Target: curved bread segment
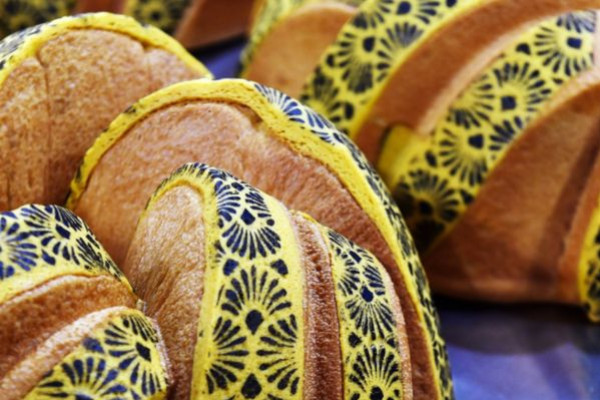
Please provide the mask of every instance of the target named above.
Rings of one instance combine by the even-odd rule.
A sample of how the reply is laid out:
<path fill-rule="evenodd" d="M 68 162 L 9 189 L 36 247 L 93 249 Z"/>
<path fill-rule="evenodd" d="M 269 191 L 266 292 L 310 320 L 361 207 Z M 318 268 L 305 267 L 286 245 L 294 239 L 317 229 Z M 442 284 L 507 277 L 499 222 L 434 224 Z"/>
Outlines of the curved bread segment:
<path fill-rule="evenodd" d="M 126 17 L 100 13 L 77 17 L 65 18 L 19 32 L 6 38 L 0 45 L 0 96 L 3 106 L 0 110 L 0 142 L 4 185 L 0 190 L 0 207 L 5 210 L 31 202 L 62 203 L 67 195 L 67 184 L 74 174 L 83 154 L 97 136 L 119 112 L 141 97 L 172 82 L 206 76 L 208 72 L 174 41 L 159 31 L 142 27 Z"/>
<path fill-rule="evenodd" d="M 600 321 L 600 292 L 598 288 L 600 264 L 598 260 L 600 236 L 600 215 L 598 211 L 600 207 L 600 159 L 598 155 L 598 142 L 595 142 L 595 160 L 585 183 L 585 187 L 580 196 L 570 228 L 565 240 L 565 249 L 559 262 L 560 285 L 559 289 L 561 298 L 566 302 L 583 304 L 590 320 L 596 322 Z M 596 125 L 596 130 L 600 129 L 600 122 Z"/>
<path fill-rule="evenodd" d="M 479 71 L 524 29 L 544 18 L 570 11 L 598 8 L 599 3 L 593 0 L 565 2 L 560 0 L 519 2 L 504 0 L 482 2 L 470 1 L 423 2 L 418 4 L 395 0 L 388 2 L 364 2 L 355 17 L 344 26 L 335 44 L 329 47 L 306 85 L 303 96 L 308 105 L 323 113 L 331 120 L 337 120 L 337 126 L 354 138 L 370 160 L 377 160 L 384 131 L 391 125 L 403 124 L 426 135 L 461 90 L 474 79 Z M 397 91 L 402 90 L 403 96 L 396 96 Z M 337 103 L 344 107 L 333 107 Z"/>
<path fill-rule="evenodd" d="M 576 236 L 585 231 L 592 208 L 581 209 L 581 198 L 593 176 L 592 167 L 599 149 L 600 137 L 600 74 L 594 71 L 582 75 L 560 92 L 552 104 L 523 131 L 499 164 L 491 172 L 477 196 L 448 236 L 424 258 L 432 284 L 443 293 L 464 297 L 490 299 L 500 301 L 559 301 L 573 303 L 579 303 L 577 263 L 562 267 L 560 260 L 565 251 L 570 252 L 572 244 L 582 245 Z M 586 223 L 576 214 L 586 213 Z"/>
<path fill-rule="evenodd" d="M 529 125 L 550 105 L 554 98 L 560 98 L 560 90 L 575 78 L 594 67 L 594 50 L 596 43 L 596 13 L 582 12 L 545 21 L 522 35 L 456 99 L 444 118 L 440 120 L 427 144 L 420 144 L 411 160 L 398 163 L 398 171 L 386 175 L 393 177 L 390 186 L 394 187 L 394 194 L 413 233 L 418 246 L 423 250 L 433 248 L 451 232 L 486 186 L 490 174 L 499 166 L 505 163 L 504 158 L 513 153 L 513 148 Z M 547 58 L 548 48 L 554 48 L 556 57 Z M 567 19 L 581 21 L 579 26 L 566 24 Z"/>
<path fill-rule="evenodd" d="M 45 282 L 38 286 L 20 294 L 4 303 L 0 304 L 0 377 L 4 376 L 21 360 L 25 358 L 37 348 L 39 344 L 61 329 L 79 318 L 96 311 L 118 306 L 136 307 L 136 298 L 127 286 L 110 276 L 103 275 L 93 276 L 87 276 L 67 275 L 58 277 Z"/>
<path fill-rule="evenodd" d="M 298 97 L 301 93 L 302 87 L 327 47 L 334 42 L 341 28 L 356 12 L 356 8 L 339 2 L 307 2 L 274 26 L 255 49 L 253 57 L 242 73 L 243 77 L 277 89 L 293 97 Z"/>
<path fill-rule="evenodd" d="M 136 237 L 128 256 L 127 269 L 132 270 L 143 291 L 152 291 L 164 300 L 156 315 L 160 323 L 171 323 L 164 327 L 175 335 L 181 330 L 185 338 L 167 341 L 170 353 L 185 352 L 194 356 L 179 374 L 187 383 L 187 387 L 177 389 L 178 398 L 222 398 L 241 393 L 251 398 L 260 395 L 292 399 L 303 398 L 304 385 L 305 327 L 306 320 L 303 309 L 305 290 L 300 251 L 289 215 L 280 203 L 221 171 L 201 165 L 190 164 L 181 168 L 160 186 L 141 219 Z M 180 233 L 185 242 L 173 245 L 160 243 L 175 231 Z M 174 316 L 168 316 L 180 300 L 192 315 L 187 315 L 183 310 Z M 155 275 L 152 279 L 144 278 L 148 271 Z M 169 254 L 175 257 L 161 263 Z M 158 288 L 157 281 L 167 288 Z M 154 306 L 149 302 L 149 313 Z M 152 237 L 155 230 L 159 237 Z"/>
<path fill-rule="evenodd" d="M 166 398 L 169 380 L 167 366 L 161 345 L 160 335 L 151 321 L 140 312 L 135 310 L 118 308 L 88 315 L 56 334 L 43 344 L 33 356 L 23 361 L 18 369 L 30 368 L 25 374 L 31 379 L 34 372 L 39 380 L 23 398 L 27 399 L 75 397 L 84 393 L 93 398 L 104 398 L 117 393 L 133 399 L 157 400 Z M 48 371 L 40 371 L 41 367 L 49 368 Z"/>
<path fill-rule="evenodd" d="M 306 340 L 305 345 L 305 382 L 304 399 L 314 399 L 323 398 L 338 400 L 344 399 L 343 382 L 342 378 L 344 359 L 341 352 L 340 339 L 340 325 L 337 316 L 337 308 L 335 296 L 335 289 L 331 266 L 331 250 L 322 234 L 320 227 L 303 215 L 292 212 L 293 223 L 302 251 L 302 261 L 306 282 L 305 294 L 306 298 L 305 307 Z"/>
<path fill-rule="evenodd" d="M 112 260 L 97 241 L 85 223 L 70 211 L 57 206 L 28 205 L 13 211 L 0 213 L 0 228 L 2 244 L 0 251 L 0 304 L 9 300 L 19 294 L 36 287 L 44 282 L 60 276 L 69 275 L 96 276 L 101 275 L 112 276 L 129 289 L 129 284 Z"/>
<path fill-rule="evenodd" d="M 197 81 L 177 84 L 149 96 L 134 105 L 129 112 L 118 117 L 88 152 L 77 177 L 72 183 L 68 205 L 88 220 L 118 261 L 127 250 L 136 218 L 143 206 L 143 200 L 161 180 L 176 166 L 191 159 L 206 162 L 228 170 L 285 202 L 289 207 L 307 212 L 374 253 L 386 267 L 393 280 L 402 302 L 412 347 L 417 354 L 411 361 L 419 365 L 412 370 L 421 387 L 451 392 L 444 342 L 439 336 L 437 318 L 418 256 L 400 214 L 380 179 L 356 147 L 328 121 L 289 97 L 272 89 L 241 80 Z M 130 161 L 124 166 L 120 161 L 125 159 Z M 113 235 L 114 229 L 119 229 L 119 234 Z"/>
<path fill-rule="evenodd" d="M 35 349 L 38 343 L 62 327 L 90 312 L 113 306 L 135 306 L 136 299 L 127 281 L 97 241 L 83 221 L 69 211 L 56 206 L 43 206 L 31 205 L 0 214 L 0 345 L 0 376 L 4 375 L 15 363 Z"/>
<path fill-rule="evenodd" d="M 123 267 L 137 293 L 146 303 L 146 313 L 156 320 L 161 329 L 173 376 L 170 395 L 175 399 L 189 399 L 190 395 L 200 304 L 204 291 L 206 256 L 206 230 L 203 216 L 205 212 L 201 194 L 191 187 L 183 185 L 171 190 L 155 201 L 139 222 Z"/>
<path fill-rule="evenodd" d="M 54 368 L 65 357 L 80 345 L 84 339 L 88 336 L 98 327 L 105 325 L 107 321 L 124 311 L 125 307 L 113 307 L 84 315 L 53 333 L 50 337 L 44 338 L 38 342 L 35 351 L 20 359 L 18 364 L 0 378 L 0 390 L 6 400 L 21 400 L 41 381 L 46 373 Z"/>
<path fill-rule="evenodd" d="M 382 266 L 373 255 L 332 230 L 320 228 L 330 250 L 338 317 L 340 322 L 340 342 L 344 364 L 344 390 L 346 399 L 359 398 L 378 398 L 412 399 L 413 395 L 409 349 L 400 303 L 394 291 L 392 283 Z"/>

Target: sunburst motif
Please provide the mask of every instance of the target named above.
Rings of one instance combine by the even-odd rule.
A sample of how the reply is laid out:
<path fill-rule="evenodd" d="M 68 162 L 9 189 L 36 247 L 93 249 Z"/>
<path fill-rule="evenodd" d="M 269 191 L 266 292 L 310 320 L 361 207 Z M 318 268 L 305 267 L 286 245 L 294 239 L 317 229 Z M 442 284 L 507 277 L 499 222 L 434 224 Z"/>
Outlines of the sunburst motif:
<path fill-rule="evenodd" d="M 352 372 L 350 376 L 350 380 L 355 387 L 348 387 L 351 400 L 370 400 L 374 399 L 387 400 L 394 400 L 402 397 L 401 367 L 391 350 L 383 346 L 373 347 L 365 347 L 352 364 Z"/>
<path fill-rule="evenodd" d="M 464 182 L 473 187 L 482 183 L 488 171 L 487 161 L 484 150 L 486 138 L 486 135 L 478 131 L 470 133 L 460 131 L 456 133 L 447 128 L 443 128 L 438 143 L 438 154 L 440 165 L 448 170 L 449 174 L 459 178 L 461 182 Z"/>
<path fill-rule="evenodd" d="M 229 383 L 237 382 L 239 372 L 245 368 L 244 359 L 249 355 L 249 351 L 245 347 L 246 339 L 241 328 L 233 323 L 231 320 L 219 317 L 215 325 L 213 332 L 213 340 L 216 345 L 217 353 L 214 360 L 211 364 L 206 373 L 208 391 L 211 395 L 217 388 L 226 389 Z"/>
<path fill-rule="evenodd" d="M 494 105 L 496 102 L 494 87 L 489 75 L 484 75 L 477 81 L 462 95 L 452 104 L 447 117 L 448 121 L 457 126 L 466 129 L 481 128 L 485 122 L 490 122 L 490 115 L 494 110 Z"/>
<path fill-rule="evenodd" d="M 400 208 L 413 235 L 418 249 L 422 251 L 428 248 L 431 243 L 444 231 L 446 225 L 456 219 L 461 201 L 461 197 L 457 191 L 449 185 L 447 180 L 433 173 L 429 170 L 417 169 L 409 172 L 395 189 L 394 196 Z"/>
<path fill-rule="evenodd" d="M 299 367 L 296 362 L 296 357 L 298 337 L 298 326 L 295 318 L 292 314 L 289 318 L 279 320 L 268 327 L 268 335 L 261 336 L 260 345 L 257 354 L 261 359 L 258 370 L 263 371 L 269 383 L 276 383 L 277 388 L 281 391 L 286 391 L 293 395 L 297 394 L 300 381 L 300 374 Z"/>
<path fill-rule="evenodd" d="M 377 52 L 378 57 L 378 61 L 376 65 L 377 75 L 377 81 L 381 81 L 387 77 L 391 69 L 394 65 L 396 59 L 403 50 L 411 46 L 424 33 L 423 29 L 408 22 L 396 23 L 385 30 L 385 35 L 380 39 L 381 43 Z"/>
<path fill-rule="evenodd" d="M 105 332 L 106 337 L 105 346 L 107 353 L 119 360 L 119 369 L 128 372 L 130 382 L 134 387 L 138 387 L 141 393 L 145 396 L 152 395 L 164 389 L 166 382 L 156 372 L 153 365 L 160 357 L 156 345 L 158 341 L 158 335 L 148 321 L 140 316 L 124 316 L 117 322 L 111 322 Z"/>
<path fill-rule="evenodd" d="M 257 267 L 253 265 L 252 267 L 245 269 L 240 268 L 236 276 L 231 279 L 227 286 L 221 289 L 218 298 L 218 302 L 222 310 L 234 316 L 245 315 L 245 322 L 249 330 L 254 334 L 268 317 L 283 310 L 288 310 L 291 306 L 286 289 L 281 286 L 278 278 L 272 277 L 269 271 L 258 271 Z"/>
<path fill-rule="evenodd" d="M 535 54 L 542 57 L 544 66 L 550 67 L 555 74 L 561 71 L 568 77 L 576 75 L 590 68 L 593 63 L 593 42 L 592 35 L 585 29 L 581 34 L 575 30 L 566 35 L 564 30 L 555 25 L 548 25 L 542 27 L 535 37 L 535 41 L 533 42 Z M 582 23 L 578 26 L 584 26 Z M 571 24 L 575 27 L 574 23 Z"/>

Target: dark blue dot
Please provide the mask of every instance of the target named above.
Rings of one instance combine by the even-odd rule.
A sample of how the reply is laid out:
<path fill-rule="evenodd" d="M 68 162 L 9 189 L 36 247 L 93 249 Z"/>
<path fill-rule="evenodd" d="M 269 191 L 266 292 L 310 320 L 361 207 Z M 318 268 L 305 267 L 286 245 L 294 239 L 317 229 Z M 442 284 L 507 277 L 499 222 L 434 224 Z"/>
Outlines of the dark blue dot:
<path fill-rule="evenodd" d="M 141 357 L 147 361 L 151 361 L 151 357 L 150 350 L 148 347 L 138 342 L 137 344 L 136 342 L 136 349 L 138 353 Z"/>
<path fill-rule="evenodd" d="M 383 400 L 384 398 L 384 394 L 382 390 L 382 389 L 377 386 L 376 386 L 372 388 L 370 393 L 369 400 Z"/>
<path fill-rule="evenodd" d="M 363 40 L 363 49 L 368 52 L 371 52 L 373 49 L 375 40 L 374 37 L 368 37 Z"/>
<path fill-rule="evenodd" d="M 252 310 L 247 316 L 245 321 L 246 325 L 250 330 L 254 335 L 260 326 L 264 320 L 261 313 L 260 312 L 256 310 Z"/>
<path fill-rule="evenodd" d="M 397 10 L 397 14 L 400 15 L 408 14 L 411 10 L 412 6 L 411 6 L 410 2 L 404 1 L 400 3 Z"/>
<path fill-rule="evenodd" d="M 271 267 L 276 270 L 280 274 L 284 276 L 288 274 L 288 270 L 287 266 L 283 260 L 279 259 L 271 264 Z"/>
<path fill-rule="evenodd" d="M 247 225 L 251 225 L 255 220 L 255 218 L 248 210 L 244 210 L 242 213 L 241 218 L 243 222 Z"/>
<path fill-rule="evenodd" d="M 484 139 L 483 135 L 479 134 L 476 135 L 473 135 L 469 137 L 468 141 L 469 145 L 477 149 L 483 149 Z"/>
<path fill-rule="evenodd" d="M 582 45 L 582 40 L 579 38 L 573 37 L 571 37 L 567 39 L 567 43 L 569 47 L 576 49 L 580 49 Z"/>
<path fill-rule="evenodd" d="M 501 106 L 503 111 L 507 111 L 515 109 L 517 105 L 516 100 L 514 96 L 503 96 L 501 99 Z"/>
<path fill-rule="evenodd" d="M 239 264 L 236 260 L 230 259 L 228 259 L 225 263 L 223 268 L 224 272 L 225 275 L 228 276 L 237 268 Z"/>
<path fill-rule="evenodd" d="M 354 333 L 351 333 L 348 339 L 349 343 L 352 346 L 350 347 L 355 347 L 359 344 L 360 344 L 362 340 L 361 339 L 359 336 Z"/>
<path fill-rule="evenodd" d="M 249 375 L 244 384 L 241 391 L 242 395 L 247 399 L 253 399 L 257 397 L 261 393 L 262 389 L 260 384 L 254 374 Z"/>
<path fill-rule="evenodd" d="M 371 292 L 366 286 L 361 289 L 361 295 L 363 299 L 367 302 L 371 302 L 373 300 L 374 296 L 373 292 Z"/>
<path fill-rule="evenodd" d="M 429 202 L 422 200 L 423 201 L 419 201 L 418 205 L 420 213 L 427 216 L 433 214 L 433 208 Z"/>
<path fill-rule="evenodd" d="M 530 47 L 527 43 L 523 43 L 517 46 L 517 52 L 523 53 L 529 55 L 531 55 L 531 51 Z"/>
<path fill-rule="evenodd" d="M 457 1 L 458 0 L 446 0 L 446 6 L 448 7 L 452 7 L 456 5 Z"/>

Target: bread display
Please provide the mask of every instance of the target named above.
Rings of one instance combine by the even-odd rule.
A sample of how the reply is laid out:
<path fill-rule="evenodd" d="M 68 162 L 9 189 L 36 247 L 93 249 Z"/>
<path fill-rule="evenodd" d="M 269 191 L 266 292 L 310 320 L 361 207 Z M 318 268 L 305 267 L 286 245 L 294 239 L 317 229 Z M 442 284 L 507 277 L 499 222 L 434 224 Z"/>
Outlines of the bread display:
<path fill-rule="evenodd" d="M 106 13 L 98 13 L 63 18 L 18 32 L 4 39 L 0 45 L 0 100 L 3 106 L 0 112 L 0 122 L 2 129 L 0 136 L 0 210 L 8 210 L 27 203 L 63 203 L 66 197 L 69 183 L 86 149 L 91 145 L 98 134 L 123 110 L 136 100 L 168 84 L 182 80 L 210 76 L 207 70 L 172 39 L 157 29 L 139 24 L 130 18 Z"/>
<path fill-rule="evenodd" d="M 377 162 L 383 137 L 388 127 L 395 125 L 404 125 L 420 135 L 427 136 L 455 98 L 495 57 L 525 29 L 538 23 L 545 18 L 571 11 L 600 8 L 600 2 L 592 0 L 579 1 L 545 0 L 520 1 L 508 0 L 474 1 L 428 1 L 373 0 L 362 2 L 352 16 L 339 32 L 335 41 L 327 47 L 309 76 L 296 75 L 297 81 L 292 84 L 283 81 L 286 89 L 304 86 L 300 100 L 333 122 L 353 139 L 371 162 Z M 298 59 L 317 50 L 324 43 L 317 39 L 307 47 L 296 47 L 295 42 L 281 44 L 277 57 L 265 52 L 265 58 L 260 60 L 249 55 L 258 54 L 262 43 L 272 43 L 286 37 L 281 34 L 287 21 L 291 21 L 305 8 L 296 6 L 281 18 L 265 18 L 253 33 L 247 53 L 241 63 L 261 65 L 261 70 L 254 79 L 267 76 L 270 83 L 276 88 L 283 83 L 272 80 L 289 70 L 293 71 L 303 65 Z M 264 9 L 271 4 L 274 15 L 279 15 L 279 0 L 265 1 Z M 297 56 L 286 55 L 296 50 Z M 310 34 L 318 34 L 314 27 Z M 285 75 L 291 80 L 295 76 Z"/>
<path fill-rule="evenodd" d="M 372 255 L 343 237 L 301 214 L 289 212 L 280 202 L 222 171 L 202 164 L 189 164 L 180 168 L 160 186 L 149 202 L 138 224 L 124 267 L 136 291 L 147 303 L 147 311 L 160 325 L 174 371 L 174 399 L 245 398 L 317 399 L 383 398 L 413 399 L 407 338 L 399 302 L 385 269 Z"/>
<path fill-rule="evenodd" d="M 298 102 L 275 90 L 244 80 L 198 80 L 173 85 L 140 100 L 117 118 L 88 152 L 72 185 L 68 206 L 87 221 L 118 264 L 124 260 L 139 216 L 155 187 L 181 164 L 193 160 L 222 168 L 275 197 L 291 208 L 303 211 L 372 252 L 382 263 L 390 275 L 401 302 L 409 339 L 415 397 L 443 398 L 452 392 L 444 343 L 438 333 L 438 322 L 425 277 L 411 239 L 398 211 L 379 178 L 353 144 L 329 122 Z"/>
<path fill-rule="evenodd" d="M 169 378 L 167 363 L 158 332 L 151 321 L 136 309 L 137 299 L 126 279 L 96 240 L 83 221 L 67 210 L 56 206 L 27 205 L 16 210 L 0 213 L 0 392 L 5 400 L 29 399 L 33 400 L 57 398 L 108 398 L 113 395 L 125 399 L 165 399 Z"/>

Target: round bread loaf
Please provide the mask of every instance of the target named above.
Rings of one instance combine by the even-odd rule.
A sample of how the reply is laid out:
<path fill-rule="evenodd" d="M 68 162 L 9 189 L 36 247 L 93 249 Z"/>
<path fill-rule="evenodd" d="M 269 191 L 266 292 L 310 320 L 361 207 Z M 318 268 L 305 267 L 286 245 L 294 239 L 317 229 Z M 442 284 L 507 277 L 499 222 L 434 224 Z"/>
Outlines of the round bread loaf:
<path fill-rule="evenodd" d="M 438 320 L 417 253 L 399 212 L 380 179 L 356 147 L 328 121 L 298 102 L 275 90 L 244 80 L 199 80 L 172 85 L 141 100 L 116 119 L 88 152 L 76 178 L 72 183 L 68 205 L 88 222 L 118 263 L 124 260 L 139 216 L 148 197 L 159 183 L 181 164 L 193 160 L 209 163 L 230 172 L 279 199 L 289 207 L 308 213 L 320 222 L 334 229 L 373 253 L 388 270 L 401 302 L 409 338 L 415 396 L 443 397 L 452 392 L 444 342 L 439 335 Z"/>
<path fill-rule="evenodd" d="M 166 396 L 168 379 L 166 359 L 153 323 L 135 309 L 137 300 L 128 282 L 96 240 L 83 221 L 67 210 L 54 206 L 27 205 L 13 211 L 0 213 L 0 391 L 3 399 L 102 398 L 112 395 L 122 395 L 124 399 L 162 399 Z"/>
<path fill-rule="evenodd" d="M 64 18 L 18 32 L 4 39 L 0 44 L 0 102 L 4 105 L 0 111 L 0 210 L 8 210 L 27 203 L 61 203 L 66 199 L 69 182 L 74 175 L 85 151 L 111 120 L 136 100 L 153 91 L 174 82 L 210 75 L 205 68 L 172 39 L 157 29 L 139 24 L 130 18 L 106 13 L 99 13 Z"/>
<path fill-rule="evenodd" d="M 408 345 L 400 304 L 390 279 L 381 264 L 369 253 L 338 234 L 319 225 L 303 215 L 291 213 L 278 201 L 224 172 L 202 164 L 188 164 L 179 169 L 158 188 L 140 219 L 124 267 L 135 289 L 148 304 L 148 312 L 160 324 L 173 368 L 176 399 L 248 398 L 327 399 L 378 398 L 412 399 L 412 388 Z"/>

